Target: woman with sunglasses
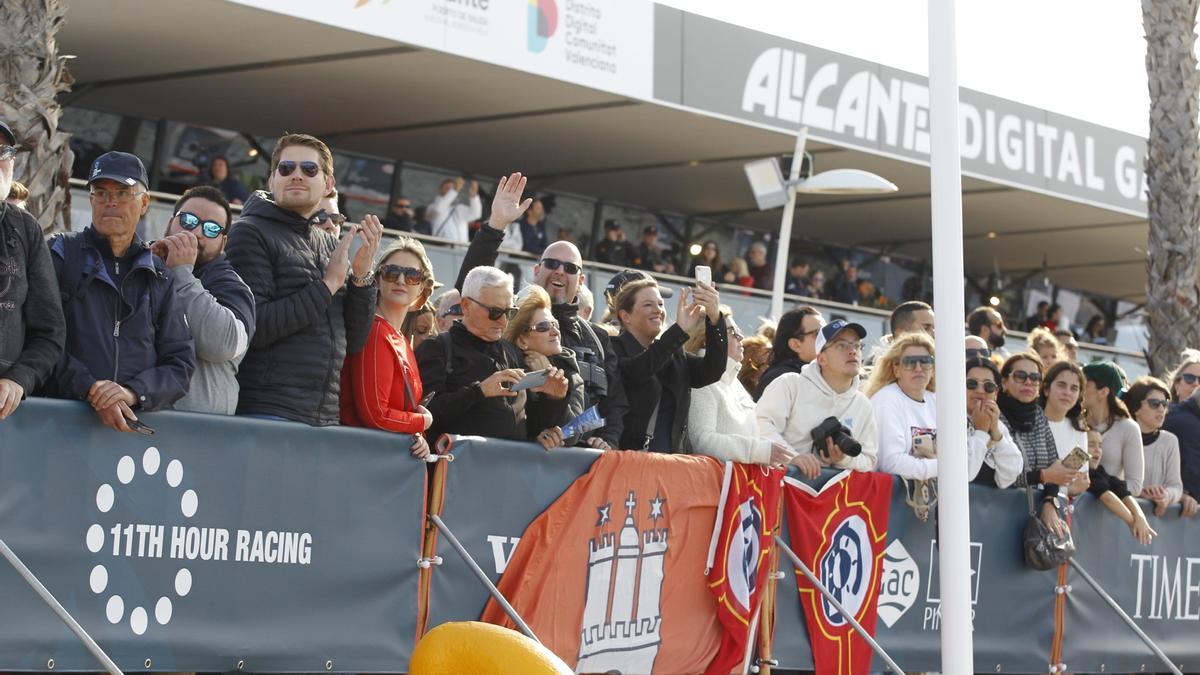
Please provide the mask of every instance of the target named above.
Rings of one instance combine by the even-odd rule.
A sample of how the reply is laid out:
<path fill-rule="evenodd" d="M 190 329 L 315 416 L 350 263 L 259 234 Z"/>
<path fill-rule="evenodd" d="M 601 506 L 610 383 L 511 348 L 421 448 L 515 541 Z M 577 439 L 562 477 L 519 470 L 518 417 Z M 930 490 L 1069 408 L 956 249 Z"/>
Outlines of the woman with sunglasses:
<path fill-rule="evenodd" d="M 878 431 L 878 470 L 913 480 L 928 480 L 937 477 L 936 440 L 936 398 L 934 392 L 934 343 L 925 333 L 909 333 L 896 336 L 885 351 L 877 360 L 863 391 L 871 400 Z"/>
<path fill-rule="evenodd" d="M 544 394 L 531 393 L 526 409 L 528 430 L 535 440 L 548 450 L 563 446 L 565 440 L 562 435 L 562 425 L 582 414 L 585 400 L 584 385 L 575 356 L 571 351 L 562 347 L 559 323 L 553 316 L 551 297 L 541 286 L 531 285 L 524 290 L 515 317 L 509 322 L 504 334 L 504 339 L 516 345 L 524 355 L 525 372 L 529 373 L 553 367 L 559 369 L 567 380 L 566 413 L 560 413 L 561 406 L 541 406 L 538 399 Z M 546 417 L 548 412 L 553 418 Z"/>
<path fill-rule="evenodd" d="M 1163 427 L 1178 438 L 1180 449 L 1181 476 L 1184 490 L 1183 502 L 1185 515 L 1194 515 L 1200 508 L 1196 498 L 1200 497 L 1200 394 L 1195 393 L 1200 390 L 1200 350 L 1186 349 L 1182 353 L 1183 360 L 1170 376 L 1172 397 L 1176 401 L 1167 414 Z"/>
<path fill-rule="evenodd" d="M 1145 464 L 1142 490 L 1137 496 L 1155 502 L 1155 515 L 1162 517 L 1169 506 L 1180 502 L 1183 498 L 1183 486 L 1180 471 L 1180 457 L 1179 440 L 1172 432 L 1162 430 L 1170 400 L 1170 394 L 1166 384 L 1157 378 L 1144 376 L 1137 379 L 1123 395 L 1122 400 L 1138 425 L 1141 432 Z"/>
<path fill-rule="evenodd" d="M 1006 426 L 1000 422 L 1001 412 L 996 402 L 1001 378 L 999 369 L 989 357 L 973 357 L 966 360 L 966 389 L 968 424 L 968 474 L 972 482 L 1005 489 L 1015 482 L 1022 471 L 1024 460 Z"/>
<path fill-rule="evenodd" d="M 1190 349 L 1184 349 L 1182 355 L 1182 361 L 1171 373 L 1168 378 L 1171 383 L 1171 397 L 1173 402 L 1181 403 L 1189 399 L 1200 387 L 1200 350 Z"/>
<path fill-rule="evenodd" d="M 1088 427 L 1101 432 L 1103 456 L 1101 464 L 1110 476 L 1124 480 L 1131 494 L 1138 495 L 1142 491 L 1145 464 L 1140 429 L 1119 397 L 1125 390 L 1125 376 L 1114 362 L 1102 361 L 1090 363 L 1083 367 L 1085 378 L 1083 393 L 1083 405 L 1087 412 Z"/>
<path fill-rule="evenodd" d="M 1043 375 L 1043 366 L 1039 356 L 1032 352 L 1022 352 L 1008 357 L 1001 369 L 1001 391 L 997 400 L 1002 417 L 1024 459 L 1024 472 L 1018 476 L 1016 483 L 1020 487 L 1042 484 L 1040 516 L 1045 525 L 1060 536 L 1068 534 L 1067 523 L 1059 517 L 1061 487 L 1071 484 L 1078 472 L 1063 465 L 1059 457 L 1052 429 L 1039 402 L 1039 390 Z"/>
<path fill-rule="evenodd" d="M 429 454 L 429 446 L 423 434 L 433 422 L 432 414 L 420 403 L 424 393 L 412 345 L 402 329 L 411 310 L 425 305 L 433 289 L 432 266 L 421 243 L 409 237 L 401 237 L 382 254 L 375 273 L 378 286 L 376 313 L 365 346 L 358 352 L 347 356 L 342 372 L 341 420 L 344 425 L 366 427 L 414 435 L 412 454 L 422 459 Z"/>

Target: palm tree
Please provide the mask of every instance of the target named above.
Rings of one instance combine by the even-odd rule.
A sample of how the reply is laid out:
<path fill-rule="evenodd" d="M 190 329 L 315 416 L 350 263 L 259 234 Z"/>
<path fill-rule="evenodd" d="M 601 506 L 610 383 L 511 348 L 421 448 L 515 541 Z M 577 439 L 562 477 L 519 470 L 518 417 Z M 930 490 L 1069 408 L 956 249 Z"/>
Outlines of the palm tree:
<path fill-rule="evenodd" d="M 13 178 L 26 184 L 32 194 L 26 208 L 39 220 L 46 233 L 69 228 L 69 180 L 73 158 L 67 134 L 58 129 L 62 110 L 56 99 L 58 94 L 68 90 L 73 80 L 58 50 L 56 35 L 64 20 L 67 6 L 59 0 L 0 0 L 0 84 L 0 115 L 13 129 L 24 152 L 18 155 Z"/>
<path fill-rule="evenodd" d="M 1200 280 L 1197 260 L 1200 219 L 1200 129 L 1197 113 L 1200 96 L 1200 76 L 1195 55 L 1197 0 L 1142 0 L 1144 27 L 1147 43 L 1146 65 L 1150 98 L 1150 126 L 1147 160 L 1149 235 L 1147 273 L 1148 360 L 1152 372 L 1161 374 L 1174 365 L 1183 348 L 1200 346 Z"/>

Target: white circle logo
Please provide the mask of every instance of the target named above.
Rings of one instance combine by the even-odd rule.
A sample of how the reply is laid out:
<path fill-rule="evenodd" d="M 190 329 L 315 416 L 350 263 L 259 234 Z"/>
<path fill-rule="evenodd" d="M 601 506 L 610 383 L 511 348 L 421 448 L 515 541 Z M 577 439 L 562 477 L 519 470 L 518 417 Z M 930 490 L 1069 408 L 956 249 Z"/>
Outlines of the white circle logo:
<path fill-rule="evenodd" d="M 134 540 L 133 525 L 127 525 L 123 531 L 119 523 L 107 532 L 96 522 L 87 529 L 85 540 L 87 550 L 93 554 L 101 553 L 108 539 L 113 556 L 120 555 L 122 546 L 126 547 L 125 555 L 129 556 Z M 142 636 L 150 627 L 150 612 L 143 606 L 133 607 L 126 616 L 125 602 L 120 594 L 112 592 L 105 603 L 105 615 L 110 624 L 117 625 L 128 617 L 129 628 L 135 635 Z M 90 571 L 88 581 L 90 590 L 97 595 L 104 595 L 109 589 L 109 571 L 104 564 L 96 564 Z M 120 485 L 130 485 L 137 476 L 138 462 L 131 456 L 125 455 L 117 462 L 115 476 Z M 172 620 L 174 609 L 173 599 L 165 594 L 158 598 L 153 608 L 153 621 L 164 627 Z M 159 474 L 162 458 L 157 447 L 147 447 L 141 458 L 141 469 L 145 476 L 153 477 Z M 113 485 L 104 482 L 96 491 L 95 502 L 99 513 L 109 513 L 117 500 Z M 190 519 L 196 514 L 199 504 L 198 496 L 194 489 L 186 489 L 178 499 L 183 517 Z M 181 567 L 174 575 L 174 593 L 179 599 L 187 596 L 192 586 L 192 575 L 186 567 Z M 171 459 L 166 466 L 165 480 L 169 488 L 179 488 L 183 483 L 184 467 L 178 459 Z"/>

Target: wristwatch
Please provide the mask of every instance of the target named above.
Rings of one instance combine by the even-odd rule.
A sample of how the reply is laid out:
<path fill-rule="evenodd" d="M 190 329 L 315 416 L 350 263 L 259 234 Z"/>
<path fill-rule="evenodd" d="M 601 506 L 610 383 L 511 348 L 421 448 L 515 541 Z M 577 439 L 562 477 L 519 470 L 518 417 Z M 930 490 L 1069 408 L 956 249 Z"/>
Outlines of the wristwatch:
<path fill-rule="evenodd" d="M 1043 504 L 1051 503 L 1056 511 L 1061 509 L 1061 499 L 1057 496 L 1047 496 L 1042 499 Z"/>
<path fill-rule="evenodd" d="M 351 283 L 357 287 L 369 287 L 374 280 L 374 273 L 369 272 L 362 276 L 351 276 Z"/>

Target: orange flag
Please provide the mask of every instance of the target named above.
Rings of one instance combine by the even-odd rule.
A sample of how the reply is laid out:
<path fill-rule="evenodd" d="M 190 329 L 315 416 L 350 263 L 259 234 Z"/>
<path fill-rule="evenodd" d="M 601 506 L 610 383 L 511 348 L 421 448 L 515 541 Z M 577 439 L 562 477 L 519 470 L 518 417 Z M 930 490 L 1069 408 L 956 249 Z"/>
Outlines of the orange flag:
<path fill-rule="evenodd" d="M 724 470 L 718 461 L 707 457 L 630 452 L 606 452 L 526 529 L 497 587 L 546 646 L 580 673 L 702 674 L 718 651 L 722 636 L 715 598 L 707 589 L 705 566 Z M 514 627 L 494 599 L 484 609 L 482 621 Z"/>

